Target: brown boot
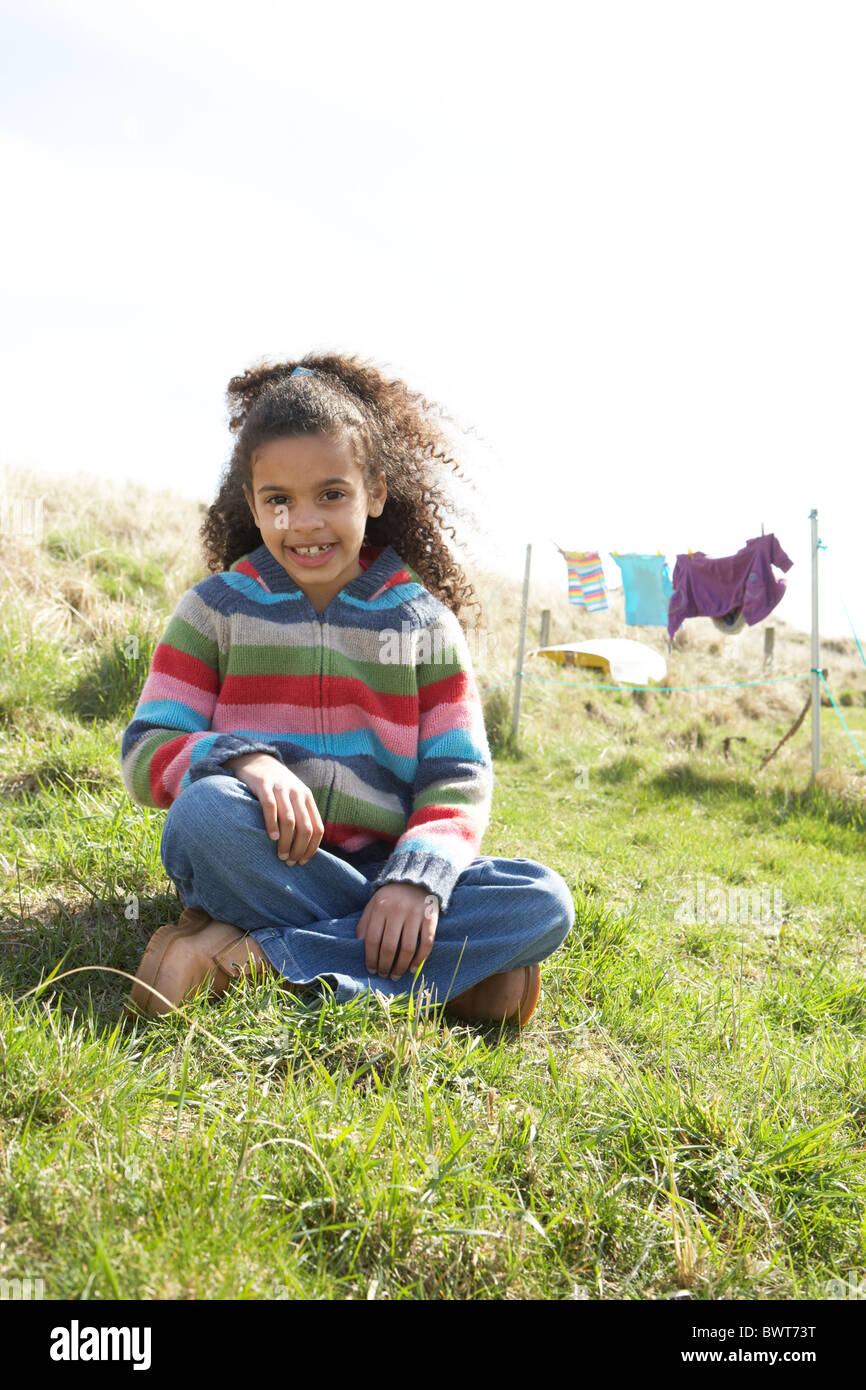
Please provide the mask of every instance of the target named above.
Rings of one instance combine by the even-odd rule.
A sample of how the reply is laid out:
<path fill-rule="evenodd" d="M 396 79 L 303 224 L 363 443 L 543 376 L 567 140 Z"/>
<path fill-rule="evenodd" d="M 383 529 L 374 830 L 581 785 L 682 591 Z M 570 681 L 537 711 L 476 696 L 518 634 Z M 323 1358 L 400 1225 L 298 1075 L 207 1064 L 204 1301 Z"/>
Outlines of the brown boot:
<path fill-rule="evenodd" d="M 540 993 L 540 965 L 534 964 L 519 969 L 490 976 L 448 1001 L 445 1007 L 447 1013 L 468 1022 L 511 1022 L 524 1026 L 535 1011 Z"/>
<path fill-rule="evenodd" d="M 268 959 L 253 937 L 229 923 L 212 919 L 202 908 L 185 908 L 178 922 L 161 926 L 153 935 L 144 953 L 130 997 L 130 1004 L 124 1011 L 126 1019 L 134 1019 L 141 1012 L 150 1017 L 173 1011 L 186 998 L 207 981 L 212 995 L 222 996 L 233 979 L 251 975 L 253 962 L 259 968 L 271 969 Z"/>

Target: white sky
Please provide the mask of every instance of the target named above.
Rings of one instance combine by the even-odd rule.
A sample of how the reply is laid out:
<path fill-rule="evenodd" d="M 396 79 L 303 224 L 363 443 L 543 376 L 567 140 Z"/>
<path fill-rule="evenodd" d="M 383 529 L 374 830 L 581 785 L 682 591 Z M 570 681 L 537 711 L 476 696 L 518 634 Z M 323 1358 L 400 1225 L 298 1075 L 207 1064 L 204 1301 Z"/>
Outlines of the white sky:
<path fill-rule="evenodd" d="M 596 0 L 592 3 L 312 3 L 32 0 L 1 6 L 0 179 L 6 209 L 0 223 L 0 461 L 133 478 L 210 501 L 230 447 L 223 395 L 228 378 L 261 357 L 332 348 L 367 355 L 443 404 L 480 438 L 466 448 L 488 534 L 474 552 L 512 573 L 522 573 L 526 542 L 533 543 L 533 575 L 565 585 L 565 566 L 553 546 L 600 549 L 611 581 L 619 578 L 607 551 L 697 551 L 728 555 L 766 526 L 795 560 L 778 616 L 809 625 L 809 510 L 817 505 L 826 554 L 862 639 L 866 636 L 866 592 L 862 572 L 866 350 L 865 7 L 860 3 L 747 0 Z M 825 635 L 849 632 L 828 566 L 821 591 Z"/>

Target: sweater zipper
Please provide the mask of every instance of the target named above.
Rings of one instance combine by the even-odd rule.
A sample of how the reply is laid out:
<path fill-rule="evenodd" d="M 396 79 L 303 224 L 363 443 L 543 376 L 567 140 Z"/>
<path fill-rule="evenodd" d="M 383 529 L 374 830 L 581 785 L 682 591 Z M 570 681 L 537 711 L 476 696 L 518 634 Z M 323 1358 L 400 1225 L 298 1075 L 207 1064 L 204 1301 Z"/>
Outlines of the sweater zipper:
<path fill-rule="evenodd" d="M 325 621 L 317 616 L 320 628 L 320 681 L 319 704 L 323 745 L 323 754 L 326 750 L 327 735 L 325 725 L 324 684 L 325 645 Z M 332 778 L 326 794 L 323 808 L 321 813 L 323 825 L 326 825 L 336 777 L 336 766 L 332 773 Z"/>

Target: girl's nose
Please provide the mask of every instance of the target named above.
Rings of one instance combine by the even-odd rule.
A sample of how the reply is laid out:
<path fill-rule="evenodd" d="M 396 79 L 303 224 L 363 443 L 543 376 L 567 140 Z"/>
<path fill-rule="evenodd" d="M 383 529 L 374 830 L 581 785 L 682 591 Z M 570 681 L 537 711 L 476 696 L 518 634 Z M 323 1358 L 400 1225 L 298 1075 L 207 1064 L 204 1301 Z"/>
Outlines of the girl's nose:
<path fill-rule="evenodd" d="M 305 508 L 299 504 L 293 511 L 291 519 L 291 528 L 294 532 L 307 534 L 322 529 L 323 521 L 321 517 L 314 508 Z"/>

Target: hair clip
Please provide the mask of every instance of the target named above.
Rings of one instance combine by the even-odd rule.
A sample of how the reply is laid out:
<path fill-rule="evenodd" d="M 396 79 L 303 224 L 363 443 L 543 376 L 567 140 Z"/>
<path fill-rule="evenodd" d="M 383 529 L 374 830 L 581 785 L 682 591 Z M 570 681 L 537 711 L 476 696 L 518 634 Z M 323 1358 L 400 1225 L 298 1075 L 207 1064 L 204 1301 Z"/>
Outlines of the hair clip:
<path fill-rule="evenodd" d="M 295 376 L 300 374 L 305 375 L 314 375 L 312 371 L 301 366 L 297 366 L 290 375 L 290 379 Z"/>

